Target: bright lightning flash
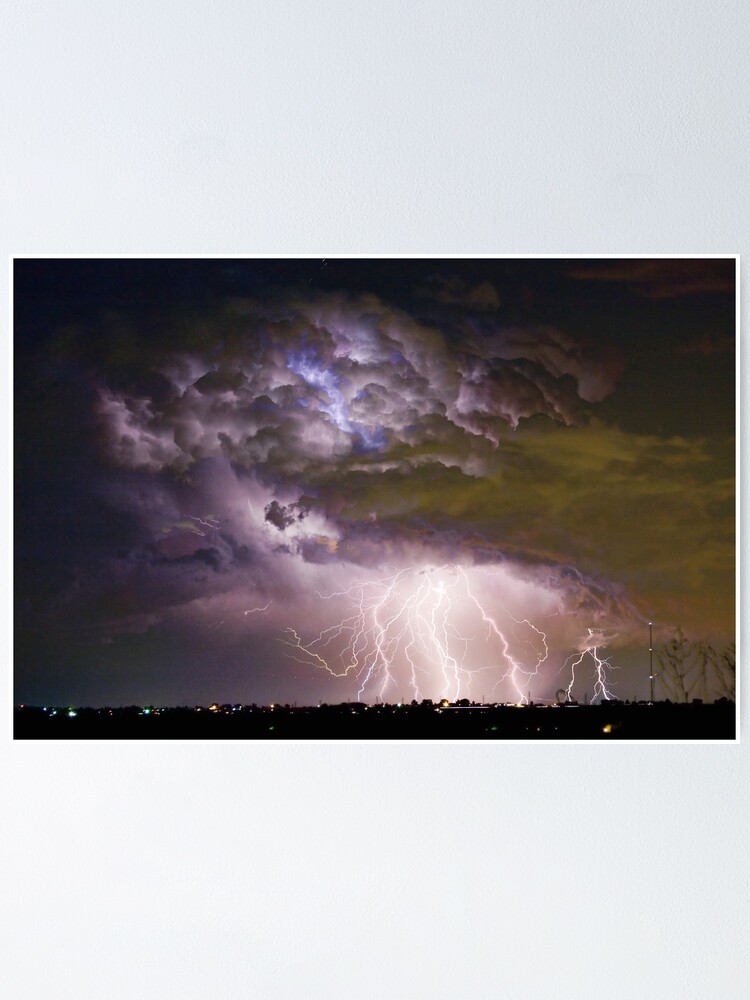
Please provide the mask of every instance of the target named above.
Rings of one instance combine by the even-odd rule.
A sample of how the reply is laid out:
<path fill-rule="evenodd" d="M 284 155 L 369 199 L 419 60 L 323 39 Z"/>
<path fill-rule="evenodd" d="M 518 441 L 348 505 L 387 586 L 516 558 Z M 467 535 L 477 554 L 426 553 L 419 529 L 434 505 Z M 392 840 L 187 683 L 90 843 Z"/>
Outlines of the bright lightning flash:
<path fill-rule="evenodd" d="M 271 600 L 263 606 L 250 609 L 244 611 L 244 616 L 246 616 L 257 613 L 263 613 L 267 611 L 271 604 Z"/>
<path fill-rule="evenodd" d="M 593 662 L 595 675 L 594 688 L 594 698 L 599 697 L 605 700 L 611 700 L 614 696 L 608 686 L 608 671 L 614 669 L 609 659 L 600 657 L 599 650 L 604 648 L 615 637 L 606 635 L 600 630 L 588 628 L 588 635 L 583 643 L 583 649 L 579 650 L 578 657 L 575 653 L 565 662 L 564 667 L 570 666 L 571 672 L 571 678 L 566 691 L 568 700 L 572 700 L 572 691 L 576 678 L 576 667 L 581 666 L 585 657 L 589 656 Z"/>
<path fill-rule="evenodd" d="M 415 699 L 422 699 L 423 688 L 453 700 L 469 695 L 473 678 L 482 671 L 490 674 L 494 692 L 503 681 L 509 681 L 517 702 L 526 703 L 529 683 L 549 654 L 545 634 L 526 619 L 518 620 L 505 613 L 516 626 L 527 626 L 529 636 L 520 640 L 516 630 L 491 614 L 476 595 L 465 569 L 455 563 L 433 568 L 408 567 L 391 576 L 355 584 L 347 590 L 319 596 L 324 600 L 341 600 L 351 608 L 351 613 L 306 643 L 291 626 L 282 641 L 291 648 L 290 657 L 339 677 L 351 675 L 359 681 L 358 700 L 373 692 L 383 699 L 390 690 L 402 691 L 406 684 Z M 523 665 L 515 646 L 529 646 L 536 661 L 533 666 Z"/>

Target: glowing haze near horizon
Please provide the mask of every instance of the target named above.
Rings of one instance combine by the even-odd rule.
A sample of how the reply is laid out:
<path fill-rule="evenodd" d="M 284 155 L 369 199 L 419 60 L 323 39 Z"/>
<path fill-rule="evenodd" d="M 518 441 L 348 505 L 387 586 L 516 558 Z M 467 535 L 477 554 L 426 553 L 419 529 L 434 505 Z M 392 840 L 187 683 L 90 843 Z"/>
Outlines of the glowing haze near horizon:
<path fill-rule="evenodd" d="M 641 696 L 649 619 L 664 639 L 679 625 L 695 637 L 727 642 L 734 630 L 733 266 L 714 261 L 525 262 L 404 261 L 402 288 L 393 262 L 333 262 L 204 262 L 207 296 L 187 286 L 201 281 L 200 262 L 171 265 L 168 295 L 157 285 L 160 261 L 142 262 L 151 282 L 144 293 L 132 262 L 68 262 L 62 283 L 53 261 L 49 277 L 28 261 L 21 328 L 34 330 L 16 352 L 34 368 L 16 368 L 20 473 L 17 700 L 105 703 L 295 702 L 462 697 L 513 700 L 552 698 L 561 687 L 576 697 Z M 34 312 L 33 281 L 70 304 Z M 109 302 L 105 268 L 128 273 Z"/>

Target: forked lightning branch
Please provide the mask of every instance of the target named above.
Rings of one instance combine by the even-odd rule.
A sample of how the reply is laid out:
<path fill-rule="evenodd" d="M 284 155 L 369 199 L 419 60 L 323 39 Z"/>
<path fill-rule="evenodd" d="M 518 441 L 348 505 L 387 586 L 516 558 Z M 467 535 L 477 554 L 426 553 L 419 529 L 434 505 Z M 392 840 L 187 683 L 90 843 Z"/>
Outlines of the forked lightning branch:
<path fill-rule="evenodd" d="M 470 578 L 472 570 L 453 563 L 435 567 L 410 566 L 390 576 L 356 583 L 347 589 L 317 596 L 343 612 L 339 618 L 310 639 L 288 625 L 282 638 L 290 658 L 340 679 L 349 677 L 357 683 L 357 696 L 359 700 L 380 699 L 439 697 L 451 700 L 488 695 L 492 699 L 509 699 L 522 704 L 534 699 L 534 688 L 550 655 L 545 631 L 528 619 L 516 619 L 506 608 L 499 611 L 478 596 L 479 584 Z M 601 632 L 590 628 L 586 639 L 564 666 L 570 671 L 566 697 L 573 697 L 573 686 L 589 658 L 594 670 L 594 695 L 602 700 L 612 698 L 607 675 L 613 665 L 599 654 L 608 638 Z"/>

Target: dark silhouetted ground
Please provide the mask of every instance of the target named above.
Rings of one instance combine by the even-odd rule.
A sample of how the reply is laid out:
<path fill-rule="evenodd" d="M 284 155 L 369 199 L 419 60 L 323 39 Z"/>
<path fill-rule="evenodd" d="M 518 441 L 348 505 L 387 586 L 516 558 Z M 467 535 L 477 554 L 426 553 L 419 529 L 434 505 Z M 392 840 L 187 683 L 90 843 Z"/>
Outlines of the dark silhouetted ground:
<path fill-rule="evenodd" d="M 229 705 L 189 708 L 128 707 L 118 708 L 18 707 L 14 714 L 14 739 L 39 739 L 258 740 L 312 739 L 485 740 L 694 740 L 735 739 L 735 704 L 726 700 L 712 704 L 630 703 L 608 702 L 592 706 L 526 706 L 414 703 L 404 706 L 351 704 L 311 707 Z"/>

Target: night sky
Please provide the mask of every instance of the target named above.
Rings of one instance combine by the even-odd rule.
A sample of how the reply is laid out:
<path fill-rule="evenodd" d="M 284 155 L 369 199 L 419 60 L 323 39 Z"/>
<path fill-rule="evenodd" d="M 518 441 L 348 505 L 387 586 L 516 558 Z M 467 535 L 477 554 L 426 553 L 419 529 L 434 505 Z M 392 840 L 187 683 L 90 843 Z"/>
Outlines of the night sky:
<path fill-rule="evenodd" d="M 544 699 L 569 686 L 575 698 L 645 697 L 648 690 L 648 621 L 659 643 L 681 626 L 689 637 L 723 645 L 735 636 L 735 260 L 318 259 L 298 260 L 16 260 L 15 265 L 15 701 L 38 704 L 207 704 L 431 698 Z"/>

